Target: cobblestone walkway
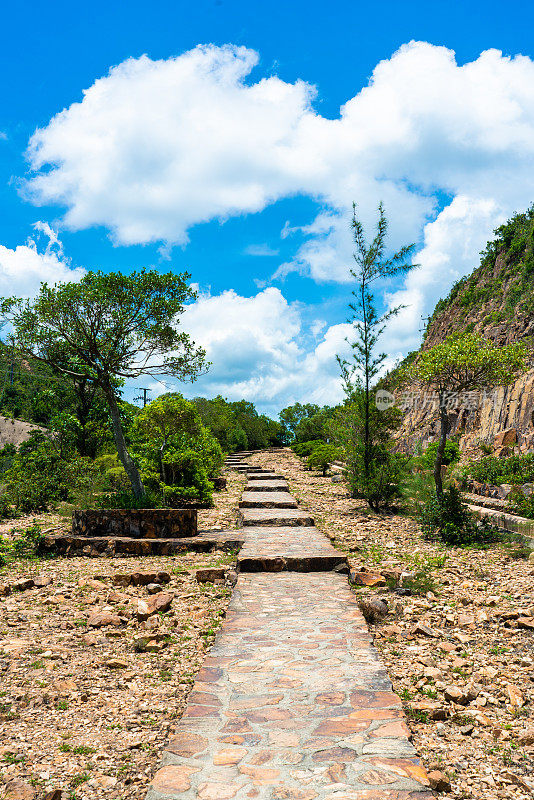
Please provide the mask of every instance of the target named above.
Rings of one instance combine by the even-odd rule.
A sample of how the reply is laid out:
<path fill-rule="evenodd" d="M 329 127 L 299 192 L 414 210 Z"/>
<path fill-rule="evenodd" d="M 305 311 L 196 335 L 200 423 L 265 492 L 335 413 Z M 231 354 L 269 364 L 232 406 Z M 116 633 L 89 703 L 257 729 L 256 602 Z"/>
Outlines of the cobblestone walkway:
<path fill-rule="evenodd" d="M 278 800 L 425 800 L 432 797 L 425 774 L 410 743 L 400 703 L 370 641 L 368 630 L 344 575 L 328 571 L 345 559 L 316 528 L 282 523 L 278 526 L 244 527 L 245 544 L 240 554 L 240 573 L 225 622 L 198 676 L 187 708 L 163 754 L 162 765 L 153 780 L 146 800 L 219 800 L 253 798 Z"/>

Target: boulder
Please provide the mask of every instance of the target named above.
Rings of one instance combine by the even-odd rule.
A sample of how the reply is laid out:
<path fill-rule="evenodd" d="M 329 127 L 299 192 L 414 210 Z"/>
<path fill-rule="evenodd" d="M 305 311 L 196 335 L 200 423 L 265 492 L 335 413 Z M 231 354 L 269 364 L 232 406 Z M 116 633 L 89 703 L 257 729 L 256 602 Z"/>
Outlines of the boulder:
<path fill-rule="evenodd" d="M 198 583 L 204 583 L 213 582 L 217 580 L 225 580 L 225 569 L 216 567 L 210 567 L 208 568 L 203 568 L 196 571 L 196 579 Z"/>
<path fill-rule="evenodd" d="M 494 437 L 494 441 L 493 445 L 495 449 L 506 447 L 516 444 L 518 440 L 517 429 L 515 428 L 509 428 L 500 432 Z"/>
<path fill-rule="evenodd" d="M 379 598 L 361 598 L 359 601 L 359 607 L 365 619 L 368 624 L 376 624 L 386 617 L 388 612 L 388 607 L 385 601 Z"/>
<path fill-rule="evenodd" d="M 3 796 L 4 800 L 34 800 L 37 795 L 35 789 L 29 784 L 17 779 L 10 779 L 5 786 L 5 791 Z"/>
<path fill-rule="evenodd" d="M 497 497 L 500 499 L 507 499 L 510 494 L 514 488 L 514 486 L 507 484 L 502 484 L 497 487 Z"/>
<path fill-rule="evenodd" d="M 349 582 L 357 586 L 365 586 L 370 587 L 381 586 L 385 586 L 386 581 L 383 575 L 379 573 L 371 571 L 368 571 L 363 568 L 359 571 L 351 571 L 349 578 Z"/>
<path fill-rule="evenodd" d="M 159 613 L 163 613 L 169 610 L 174 596 L 165 592 L 160 592 L 146 599 L 141 599 L 137 601 L 136 614 L 139 621 L 144 621 L 154 614 Z"/>
<path fill-rule="evenodd" d="M 25 579 L 21 579 L 11 584 L 11 591 L 25 591 L 30 589 L 34 587 L 34 580 L 30 578 Z"/>
<path fill-rule="evenodd" d="M 451 792 L 451 784 L 449 779 L 447 775 L 439 770 L 433 770 L 428 773 L 428 777 L 431 788 L 439 792 Z"/>
<path fill-rule="evenodd" d="M 37 576 L 34 580 L 35 587 L 40 588 L 44 588 L 53 584 L 53 578 L 49 576 Z"/>
<path fill-rule="evenodd" d="M 96 612 L 89 615 L 87 622 L 88 626 L 95 628 L 110 626 L 117 627 L 121 625 L 121 620 L 118 614 L 107 611 L 100 612 Z"/>

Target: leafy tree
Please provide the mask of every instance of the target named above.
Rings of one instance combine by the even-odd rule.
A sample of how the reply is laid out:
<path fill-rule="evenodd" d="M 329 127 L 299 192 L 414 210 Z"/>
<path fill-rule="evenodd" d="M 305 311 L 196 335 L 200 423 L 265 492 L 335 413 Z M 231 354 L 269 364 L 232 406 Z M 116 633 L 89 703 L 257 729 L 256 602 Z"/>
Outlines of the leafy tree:
<path fill-rule="evenodd" d="M 379 282 L 405 274 L 416 266 L 407 262 L 414 250 L 414 244 L 405 246 L 391 256 L 386 258 L 386 243 L 388 224 L 382 202 L 378 208 L 378 222 L 375 236 L 369 245 L 366 240 L 363 226 L 356 216 L 356 207 L 353 203 L 352 227 L 355 246 L 354 259 L 357 268 L 350 271 L 356 283 L 356 287 L 352 292 L 354 299 L 349 305 L 351 312 L 349 320 L 355 333 L 354 340 L 347 339 L 352 351 L 349 359 L 337 357 L 340 368 L 347 403 L 343 416 L 347 421 L 351 442 L 356 429 L 362 441 L 351 448 L 354 458 L 353 484 L 358 493 L 369 500 L 371 495 L 376 498 L 377 489 L 385 477 L 385 465 L 391 461 L 385 457 L 384 447 L 377 447 L 376 437 L 383 426 L 387 431 L 388 415 L 377 416 L 372 407 L 372 386 L 386 359 L 386 354 L 378 351 L 379 340 L 387 324 L 404 307 L 399 305 L 381 314 L 377 311 L 373 288 Z M 350 421 L 350 412 L 354 413 L 354 419 Z"/>
<path fill-rule="evenodd" d="M 233 452 L 238 450 L 263 448 L 281 443 L 281 428 L 280 424 L 264 415 L 259 414 L 252 403 L 244 400 L 235 402 L 229 402 L 220 395 L 210 400 L 203 398 L 195 398 L 193 402 L 197 408 L 205 425 L 209 427 L 220 443 L 225 452 Z"/>
<path fill-rule="evenodd" d="M 145 480 L 150 489 L 162 495 L 166 502 L 174 502 L 178 500 L 198 500 L 210 503 L 213 484 L 209 481 L 219 473 L 223 460 L 222 450 L 217 440 L 203 424 L 194 404 L 177 394 L 167 394 L 151 402 L 136 416 L 133 427 L 133 437 Z"/>
<path fill-rule="evenodd" d="M 399 495 L 398 486 L 404 464 L 403 458 L 392 450 L 391 432 L 400 425 L 402 414 L 396 406 L 381 410 L 372 402 L 367 410 L 365 393 L 362 387 L 354 387 L 351 396 L 336 411 L 330 426 L 333 441 L 343 448 L 347 470 L 346 476 L 352 496 L 364 498 L 375 511 L 388 504 Z M 365 435 L 366 425 L 368 433 L 368 444 L 369 465 L 366 471 L 366 444 Z"/>
<path fill-rule="evenodd" d="M 3 310 L 10 317 L 13 327 L 13 345 L 24 355 L 47 364 L 55 371 L 77 381 L 84 381 L 101 390 L 109 409 L 117 452 L 131 483 L 134 496 L 140 499 L 145 493 L 138 467 L 128 451 L 117 393 L 120 381 L 142 375 L 171 375 L 180 379 L 194 380 L 204 365 L 204 350 L 195 347 L 186 333 L 178 331 L 178 322 L 185 303 L 197 297 L 187 283 L 189 275 L 142 270 L 131 274 L 90 272 L 78 283 L 42 284 L 38 295 L 33 301 L 11 298 L 3 301 Z"/>
<path fill-rule="evenodd" d="M 290 444 L 297 439 L 296 433 L 299 426 L 306 420 L 312 417 L 320 411 L 319 405 L 311 404 L 302 404 L 298 402 L 291 406 L 284 408 L 279 415 L 279 419 L 282 426 L 282 431 L 284 442 Z M 298 441 L 306 441 L 318 437 L 310 436 L 298 439 Z"/>
<path fill-rule="evenodd" d="M 440 428 L 440 435 L 434 463 L 434 478 L 437 498 L 440 502 L 444 496 L 441 468 L 444 462 L 448 433 L 450 428 L 447 407 L 451 392 L 455 395 L 461 392 L 479 390 L 501 385 L 509 385 L 521 371 L 526 369 L 528 352 L 524 343 L 518 342 L 501 347 L 475 333 L 467 331 L 450 335 L 442 342 L 420 353 L 416 361 L 406 369 L 405 380 L 437 393 Z"/>
<path fill-rule="evenodd" d="M 318 469 L 322 471 L 324 477 L 328 468 L 331 463 L 343 457 L 343 450 L 335 445 L 324 443 L 319 443 L 314 449 L 308 459 L 308 467 L 311 469 Z"/>

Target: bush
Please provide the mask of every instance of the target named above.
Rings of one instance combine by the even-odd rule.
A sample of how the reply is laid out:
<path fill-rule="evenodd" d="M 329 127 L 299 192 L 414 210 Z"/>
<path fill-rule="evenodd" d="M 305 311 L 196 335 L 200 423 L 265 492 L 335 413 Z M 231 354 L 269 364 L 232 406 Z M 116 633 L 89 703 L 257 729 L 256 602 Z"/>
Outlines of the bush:
<path fill-rule="evenodd" d="M 134 451 L 140 464 L 144 485 L 163 506 L 178 506 L 188 501 L 211 505 L 213 486 L 211 479 L 219 473 L 223 460 L 222 450 L 217 440 L 202 423 L 200 416 L 194 405 L 178 395 L 168 394 L 147 405 L 137 416 L 133 427 Z"/>
<path fill-rule="evenodd" d="M 321 440 L 310 440 L 310 441 L 295 443 L 291 445 L 291 449 L 295 452 L 296 455 L 303 458 L 307 458 L 311 455 L 315 448 L 325 443 Z"/>
<path fill-rule="evenodd" d="M 97 499 L 95 504 L 98 508 L 107 509 L 140 509 L 155 508 L 161 506 L 160 498 L 152 496 L 150 492 L 146 493 L 142 498 L 136 498 L 131 491 L 121 491 L 107 494 L 106 494 Z"/>
<path fill-rule="evenodd" d="M 459 445 L 455 441 L 448 439 L 446 442 L 443 460 L 443 465 L 448 465 L 459 461 L 460 453 Z M 436 457 L 439 442 L 432 442 L 425 450 L 421 457 L 421 465 L 427 469 L 433 469 Z"/>
<path fill-rule="evenodd" d="M 34 522 L 32 525 L 25 529 L 11 528 L 11 538 L 4 537 L 0 537 L 0 566 L 4 566 L 12 560 L 19 558 L 25 559 L 34 557 L 38 555 L 43 538 L 40 524 Z"/>
<path fill-rule="evenodd" d="M 525 495 L 520 489 L 516 488 L 509 494 L 508 501 L 510 507 L 510 511 L 523 517 L 530 519 L 534 519 L 534 494 Z"/>
<path fill-rule="evenodd" d="M 44 442 L 34 450 L 24 453 L 21 448 L 14 458 L 11 466 L 4 474 L 3 478 L 6 488 L 6 497 L 16 510 L 23 513 L 29 513 L 35 511 L 45 511 L 51 505 L 61 500 L 67 499 L 69 491 L 68 479 L 65 473 L 65 462 L 49 442 Z"/>
<path fill-rule="evenodd" d="M 431 495 L 421 509 L 418 520 L 421 525 L 424 538 L 428 540 L 439 540 L 448 545 L 461 547 L 466 545 L 483 544 L 500 540 L 501 536 L 497 530 L 486 524 L 477 522 L 466 506 L 462 501 L 459 491 L 453 485 L 444 491 L 441 502 L 435 493 Z"/>
<path fill-rule="evenodd" d="M 313 450 L 307 461 L 309 469 L 320 469 L 325 477 L 328 466 L 334 461 L 341 459 L 343 456 L 343 449 L 331 444 L 319 443 Z"/>
<path fill-rule="evenodd" d="M 498 485 L 503 483 L 514 484 L 520 484 L 534 481 L 534 454 L 525 454 L 523 455 L 515 455 L 505 458 L 498 458 L 492 455 L 486 456 L 478 461 L 470 461 L 461 469 L 464 479 L 470 478 L 478 482 Z"/>

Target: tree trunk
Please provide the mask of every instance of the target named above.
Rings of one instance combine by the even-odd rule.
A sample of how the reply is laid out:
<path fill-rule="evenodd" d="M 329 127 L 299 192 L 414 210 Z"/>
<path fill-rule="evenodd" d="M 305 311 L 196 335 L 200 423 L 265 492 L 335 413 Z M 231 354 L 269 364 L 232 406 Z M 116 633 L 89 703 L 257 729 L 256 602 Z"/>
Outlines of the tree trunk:
<path fill-rule="evenodd" d="M 103 388 L 110 409 L 114 439 L 118 455 L 121 462 L 131 483 L 133 493 L 136 498 L 141 499 L 145 494 L 145 490 L 138 470 L 134 461 L 128 452 L 120 417 L 120 412 L 115 393 L 113 387 L 104 385 Z"/>
<path fill-rule="evenodd" d="M 436 494 L 440 502 L 443 497 L 443 486 L 441 470 L 443 463 L 448 430 L 449 430 L 449 423 L 443 396 L 441 393 L 439 398 L 440 408 L 440 437 L 434 465 L 434 477 L 436 489 Z"/>

